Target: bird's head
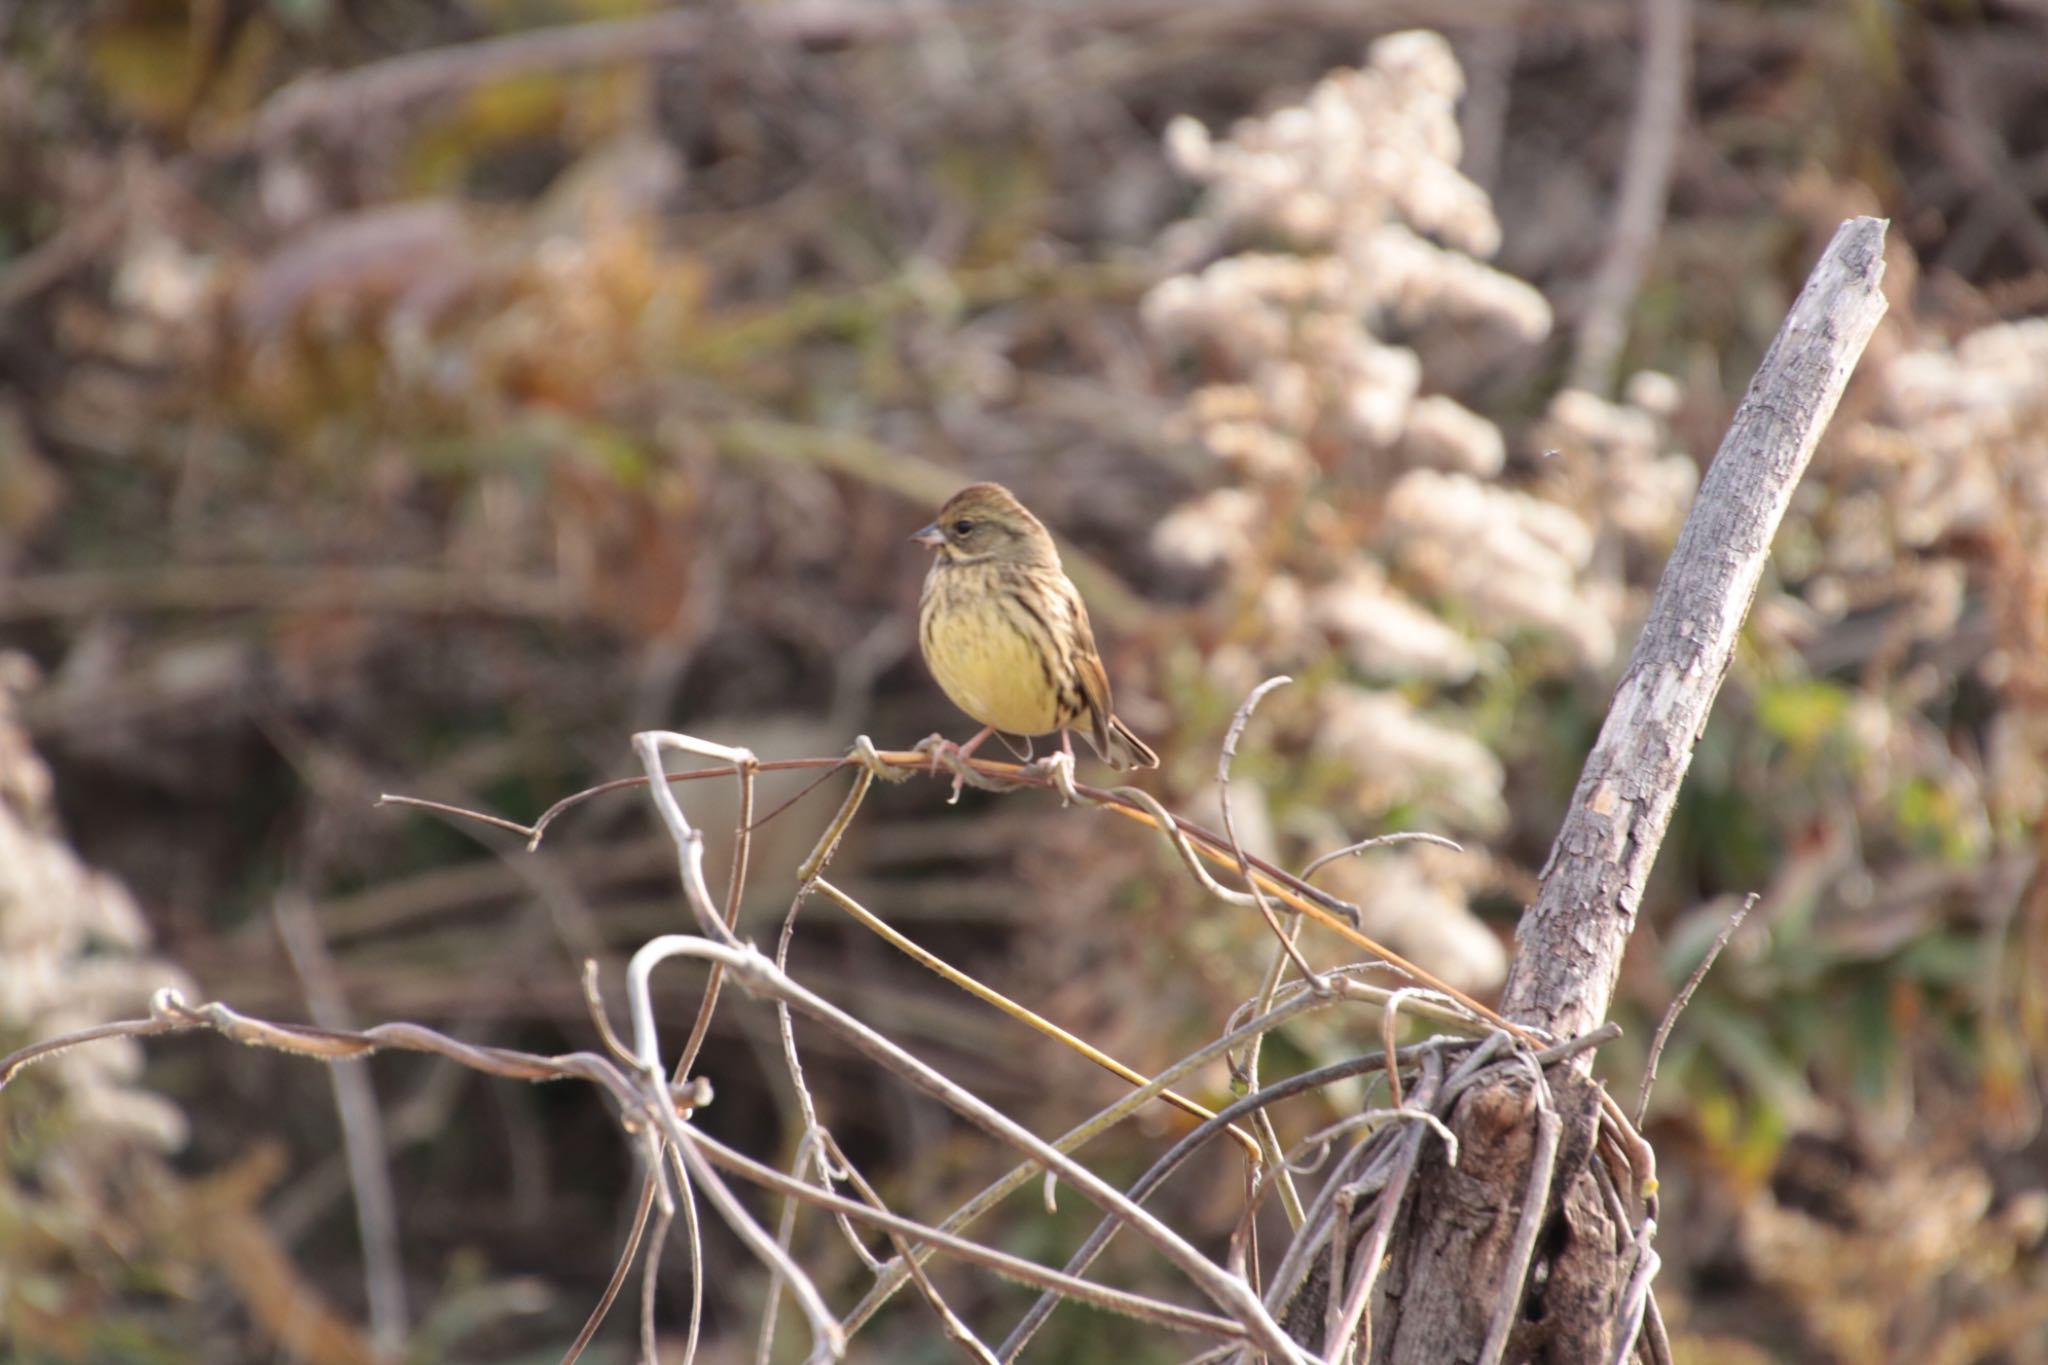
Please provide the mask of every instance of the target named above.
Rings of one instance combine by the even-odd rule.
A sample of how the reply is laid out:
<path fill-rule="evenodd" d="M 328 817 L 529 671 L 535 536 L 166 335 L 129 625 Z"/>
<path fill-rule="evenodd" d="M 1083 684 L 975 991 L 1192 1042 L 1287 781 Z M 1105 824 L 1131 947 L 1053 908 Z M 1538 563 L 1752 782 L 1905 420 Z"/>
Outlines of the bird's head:
<path fill-rule="evenodd" d="M 966 486 L 947 500 L 934 521 L 913 535 L 912 540 L 935 550 L 940 562 L 956 564 L 994 560 L 1057 566 L 1058 554 L 1045 527 L 1006 488 L 990 482 Z"/>

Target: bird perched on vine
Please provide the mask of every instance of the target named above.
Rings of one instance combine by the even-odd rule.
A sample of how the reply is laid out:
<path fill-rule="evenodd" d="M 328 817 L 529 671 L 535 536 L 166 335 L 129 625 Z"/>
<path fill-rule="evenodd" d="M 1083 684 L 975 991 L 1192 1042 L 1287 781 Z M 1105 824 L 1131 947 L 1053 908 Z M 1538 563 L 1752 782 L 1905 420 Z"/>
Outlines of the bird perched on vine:
<path fill-rule="evenodd" d="M 936 551 L 920 599 L 919 634 L 923 657 L 948 697 L 984 728 L 957 751 L 964 760 L 993 733 L 1029 737 L 1059 732 L 1063 754 L 1072 758 L 1071 729 L 1083 729 L 1097 755 L 1117 769 L 1158 767 L 1159 757 L 1113 713 L 1110 686 L 1082 600 L 1064 571 L 1054 542 L 1043 524 L 1002 485 L 980 482 L 959 490 L 912 539 Z"/>

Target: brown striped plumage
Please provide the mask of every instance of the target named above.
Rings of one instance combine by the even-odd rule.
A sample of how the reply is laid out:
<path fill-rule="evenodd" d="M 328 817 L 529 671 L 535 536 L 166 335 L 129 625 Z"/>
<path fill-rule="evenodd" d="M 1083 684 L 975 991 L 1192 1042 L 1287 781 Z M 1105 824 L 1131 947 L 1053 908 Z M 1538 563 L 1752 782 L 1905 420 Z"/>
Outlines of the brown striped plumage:
<path fill-rule="evenodd" d="M 962 749 L 969 753 L 993 731 L 1030 737 L 1059 731 L 1070 753 L 1069 730 L 1083 729 L 1098 755 L 1117 768 L 1158 766 L 1158 757 L 1113 714 L 1110 687 L 1082 601 L 1063 571 L 1054 542 L 1042 524 L 1002 486 L 986 483 L 966 487 L 949 499 L 934 522 L 913 538 L 936 549 L 920 601 L 919 630 L 923 656 L 951 700 L 986 729 Z"/>

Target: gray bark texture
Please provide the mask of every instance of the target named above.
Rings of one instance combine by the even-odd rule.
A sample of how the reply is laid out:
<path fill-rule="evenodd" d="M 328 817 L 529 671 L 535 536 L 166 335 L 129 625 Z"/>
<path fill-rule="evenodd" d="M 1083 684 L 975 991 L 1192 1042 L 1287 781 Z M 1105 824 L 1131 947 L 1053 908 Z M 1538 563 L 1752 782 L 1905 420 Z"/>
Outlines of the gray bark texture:
<path fill-rule="evenodd" d="M 1885 221 L 1866 217 L 1845 222 L 1813 271 L 1759 368 L 1699 491 L 1542 873 L 1538 900 L 1523 916 L 1501 1008 L 1506 1017 L 1563 1038 L 1580 1035 L 1603 1021 L 1643 890 L 1694 749 L 1732 658 L 1783 514 L 1872 331 L 1886 309 L 1881 288 Z"/>
<path fill-rule="evenodd" d="M 1860 217 L 1843 225 L 1813 272 L 1765 357 L 1700 488 L 1544 869 L 1538 899 L 1524 914 L 1501 1009 L 1506 1018 L 1562 1039 L 1581 1035 L 1602 1023 L 1650 870 L 1694 749 L 1731 660 L 1783 513 L 1886 303 L 1880 291 L 1886 222 Z M 1488 1359 L 1566 1365 L 1613 1359 L 1618 1299 L 1629 1268 L 1621 1260 L 1631 1229 L 1617 1228 L 1588 1165 L 1600 1112 L 1588 1054 L 1552 1073 L 1563 1129 L 1542 1233 L 1524 1282 L 1504 1285 L 1502 1261 L 1530 1181 L 1535 1115 L 1526 1083 L 1500 1082 L 1468 1090 L 1451 1117 L 1463 1154 L 1458 1168 L 1447 1167 L 1437 1146 L 1421 1171 L 1357 1357 L 1391 1365 L 1443 1365 L 1480 1360 L 1494 1306 L 1510 1295 L 1520 1308 L 1504 1352 Z"/>

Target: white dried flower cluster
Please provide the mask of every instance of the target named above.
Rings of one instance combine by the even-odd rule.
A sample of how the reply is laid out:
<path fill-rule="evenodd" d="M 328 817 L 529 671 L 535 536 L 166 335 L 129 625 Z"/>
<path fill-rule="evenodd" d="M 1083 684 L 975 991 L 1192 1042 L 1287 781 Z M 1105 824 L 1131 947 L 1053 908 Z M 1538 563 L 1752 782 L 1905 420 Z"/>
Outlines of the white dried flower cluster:
<path fill-rule="evenodd" d="M 1499 984 L 1505 977 L 1507 954 L 1501 939 L 1467 911 L 1467 897 L 1487 873 L 1486 860 L 1475 854 L 1426 845 L 1411 845 L 1375 850 L 1366 858 L 1342 860 L 1329 866 L 1318 878 L 1328 890 L 1359 907 L 1361 931 L 1410 959 L 1427 963 L 1450 984 L 1469 991 L 1483 991 Z"/>
<path fill-rule="evenodd" d="M 1505 824 L 1504 774 L 1500 760 L 1477 739 L 1424 717 L 1404 698 L 1394 693 L 1342 685 L 1324 691 L 1318 723 L 1318 750 L 1344 759 L 1358 778 L 1356 800 L 1361 809 L 1372 813 L 1398 801 L 1425 800 L 1468 828 L 1492 832 Z"/>
<path fill-rule="evenodd" d="M 1505 465 L 1506 444 L 1497 426 L 1450 398 L 1437 394 L 1418 399 L 1410 408 L 1399 451 L 1410 465 L 1487 477 L 1498 475 Z"/>
<path fill-rule="evenodd" d="M 1818 471 L 1831 494 L 1818 522 L 1824 541 L 1824 578 L 1889 572 L 1906 549 L 1915 551 L 2007 526 L 2020 531 L 2048 529 L 2048 316 L 1988 327 L 1958 341 L 1894 356 L 1885 369 L 1880 411 L 1850 429 Z M 1824 584 L 1826 605 L 1852 609 L 1861 595 L 1848 585 Z M 2041 539 L 2024 535 L 2038 551 Z"/>
<path fill-rule="evenodd" d="M 1308 672 L 1335 651 L 1352 679 L 1329 685 L 1317 705 L 1316 750 L 1344 760 L 1365 813 L 1411 805 L 1463 829 L 1494 830 L 1505 820 L 1504 769 L 1480 741 L 1423 715 L 1417 686 L 1456 686 L 1500 665 L 1507 655 L 1492 636 L 1542 631 L 1566 641 L 1573 661 L 1596 666 L 1611 659 L 1627 602 L 1597 554 L 1596 535 L 1565 507 L 1492 485 L 1507 467 L 1508 442 L 1497 426 L 1450 395 L 1491 363 L 1525 353 L 1549 334 L 1553 316 L 1539 291 L 1488 264 L 1502 236 L 1486 194 L 1458 170 L 1460 73 L 1448 43 L 1435 34 L 1412 31 L 1376 42 L 1362 69 L 1331 72 L 1298 103 L 1236 124 L 1222 138 L 1183 118 L 1167 130 L 1172 162 L 1207 191 L 1195 217 L 1167 231 L 1161 250 L 1190 266 L 1158 284 L 1142 303 L 1142 321 L 1162 353 L 1198 363 L 1204 382 L 1188 396 L 1180 431 L 1213 458 L 1225 484 L 1166 512 L 1151 541 L 1160 560 L 1231 581 L 1229 597 L 1250 619 L 1206 660 L 1211 683 L 1235 695 L 1280 668 Z M 1646 445 L 1612 438 L 1588 459 L 1642 527 L 1660 526 L 1691 489 L 1664 460 L 1661 424 L 1652 420 Z M 1427 900 L 1452 937 L 1491 939 L 1452 888 Z M 1477 948 L 1458 956 L 1484 982 L 1500 964 Z"/>
<path fill-rule="evenodd" d="M 1189 431 L 1237 477 L 1264 482 L 1304 483 L 1320 468 L 1379 474 L 1408 463 L 1498 473 L 1505 445 L 1496 428 L 1445 397 L 1422 398 L 1422 363 L 1413 349 L 1384 341 L 1376 332 L 1455 331 L 1465 350 L 1521 350 L 1548 335 L 1552 314 L 1538 291 L 1482 262 L 1499 247 L 1499 227 L 1484 193 L 1460 173 L 1456 103 L 1463 82 L 1448 44 L 1435 34 L 1414 31 L 1376 43 L 1364 69 L 1336 71 L 1315 86 L 1301 103 L 1237 124 L 1222 142 L 1186 118 L 1172 124 L 1166 142 L 1175 164 L 1209 188 L 1199 225 L 1205 241 L 1285 239 L 1296 253 L 1242 252 L 1160 282 L 1141 306 L 1148 330 L 1166 350 L 1196 352 L 1231 377 L 1197 393 L 1189 408 Z"/>
<path fill-rule="evenodd" d="M 1345 650 L 1354 668 L 1364 676 L 1388 680 L 1417 679 L 1448 683 L 1463 682 L 1479 672 L 1484 654 L 1481 648 L 1441 619 L 1390 588 L 1383 571 L 1371 561 L 1358 561 L 1341 577 L 1318 588 L 1308 599 L 1309 619 Z"/>
<path fill-rule="evenodd" d="M 1201 496 L 1167 513 L 1154 528 L 1152 550 L 1164 562 L 1186 568 L 1202 570 L 1247 559 L 1255 550 L 1257 526 L 1265 514 L 1261 499 L 1255 491 L 1227 486 Z"/>
<path fill-rule="evenodd" d="M 1861 462 L 1883 504 L 1882 526 L 1907 546 L 1927 546 L 1950 535 L 1982 531 L 2021 507 L 2048 516 L 2048 316 L 1988 327 L 1964 338 L 1952 348 L 1943 345 L 1896 356 L 1885 369 L 1884 407 L 1877 419 L 1858 425 L 1845 443 L 1847 455 Z"/>
<path fill-rule="evenodd" d="M 2048 583 L 2048 316 L 1985 327 L 1955 343 L 1930 345 L 1893 356 L 1882 372 L 1877 410 L 1832 445 L 1816 470 L 1816 505 L 1808 519 L 1815 542 L 1801 596 L 1817 631 L 1839 622 L 1833 633 L 1852 650 L 1859 635 L 1853 612 L 1875 610 L 1890 638 L 1876 647 L 1901 660 L 1909 643 L 1951 641 L 1972 597 L 1985 598 L 1994 618 L 2002 594 L 2022 601 L 2031 584 Z M 2013 699 L 1986 721 L 1981 792 L 1964 804 L 2012 827 L 2048 818 L 2048 717 L 2034 698 L 2048 687 L 2048 659 L 2039 648 L 2039 622 L 2023 606 L 1999 629 L 2032 631 L 2031 641 L 2006 639 L 1978 665 L 1983 682 Z M 1933 770 L 1949 757 L 1946 744 L 1892 754 L 1894 762 L 1953 788 L 1957 775 Z M 1912 708 L 1937 681 L 1924 668 L 1904 673 L 1893 686 L 1893 704 Z M 1914 730 L 1904 726 L 1886 747 L 1900 752 Z M 1994 556 L 1987 583 L 1986 545 Z"/>
<path fill-rule="evenodd" d="M 1626 403 L 1612 403 L 1584 390 L 1567 389 L 1554 396 L 1536 438 L 1560 453 L 1560 493 L 1574 505 L 1600 508 L 1602 526 L 1640 543 L 1663 543 L 1676 534 L 1698 488 L 1698 467 L 1686 453 L 1669 450 L 1667 420 L 1677 404 L 1676 383 L 1667 376 L 1643 371 L 1629 380 Z"/>
<path fill-rule="evenodd" d="M 1280 234 L 1301 247 L 1327 247 L 1370 216 L 1412 223 L 1475 255 L 1490 256 L 1499 246 L 1499 228 L 1484 192 L 1456 170 L 1461 148 L 1455 109 L 1464 81 L 1447 42 L 1432 32 L 1396 34 L 1375 44 L 1366 69 L 1333 71 L 1300 102 L 1260 119 L 1241 120 L 1222 144 L 1191 118 L 1176 119 L 1166 132 L 1168 153 L 1182 173 L 1211 187 L 1213 216 L 1227 227 Z"/>
<path fill-rule="evenodd" d="M 1615 653 L 1615 625 L 1608 610 L 1590 610 L 1600 586 L 1585 577 L 1596 539 L 1590 527 L 1566 507 L 1465 476 L 1419 468 L 1403 476 L 1388 493 L 1384 513 L 1391 554 L 1404 573 L 1437 594 L 1458 601 L 1493 631 L 1538 628 L 1570 642 L 1579 661 L 1590 666 L 1604 665 Z"/>
<path fill-rule="evenodd" d="M 16 1045 L 147 1012 L 150 994 L 167 985 L 190 989 L 181 973 L 147 957 L 149 934 L 135 902 L 118 882 L 85 866 L 51 827 L 49 774 L 14 720 L 14 696 L 30 684 L 35 672 L 24 656 L 0 653 L 0 867 L 0 1035 Z M 68 1051 L 41 1064 L 40 1072 L 55 1079 L 81 1139 L 65 1149 L 77 1155 L 136 1140 L 154 1149 L 173 1149 L 185 1141 L 184 1118 L 174 1105 L 133 1085 L 143 1057 L 132 1040 L 118 1039 Z"/>

